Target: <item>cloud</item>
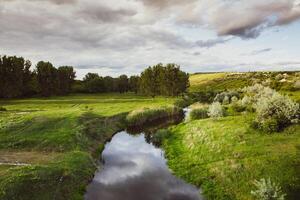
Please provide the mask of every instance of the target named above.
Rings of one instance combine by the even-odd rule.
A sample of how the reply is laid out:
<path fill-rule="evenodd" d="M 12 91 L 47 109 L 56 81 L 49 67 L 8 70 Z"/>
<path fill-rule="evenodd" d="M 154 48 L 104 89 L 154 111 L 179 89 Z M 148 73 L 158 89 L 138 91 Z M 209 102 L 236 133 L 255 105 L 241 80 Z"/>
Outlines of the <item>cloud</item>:
<path fill-rule="evenodd" d="M 215 21 L 214 21 L 217 31 L 219 35 L 233 35 L 238 36 L 244 38 L 255 38 L 259 36 L 262 31 L 268 28 L 276 26 L 286 25 L 300 19 L 300 7 L 296 5 L 294 0 L 278 0 L 258 1 L 254 0 L 249 6 L 244 6 L 247 5 L 245 1 L 240 1 L 235 5 L 222 7 L 223 12 L 215 13 Z"/>
<path fill-rule="evenodd" d="M 273 49 L 271 48 L 264 48 L 266 49 L 262 49 L 253 51 L 249 54 L 247 55 L 252 55 L 253 56 L 261 54 L 268 52 L 269 52 Z"/>
<path fill-rule="evenodd" d="M 110 8 L 102 5 L 95 5 L 91 4 L 87 6 L 86 6 L 78 11 L 79 16 L 90 20 L 93 20 L 98 23 L 106 23 L 117 22 L 119 23 L 128 17 L 131 17 L 138 13 L 137 12 L 137 11 L 130 9 L 125 9 L 121 8 L 117 9 Z"/>
<path fill-rule="evenodd" d="M 300 19 L 300 8 L 298 0 L 268 0 L 264 1 L 256 0 L 242 0 L 236 1 L 214 0 L 208 1 L 199 1 L 195 4 L 194 2 L 190 2 L 190 9 L 177 16 L 177 21 L 180 23 L 185 23 L 191 25 L 204 26 L 216 31 L 219 36 L 224 36 L 228 35 L 237 36 L 246 39 L 255 38 L 259 36 L 261 32 L 271 27 L 287 25 Z"/>
<path fill-rule="evenodd" d="M 113 0 L 107 1 L 87 0 L 83 1 L 75 0 L 2 0 L 0 4 L 0 32 L 1 54 L 5 54 L 22 56 L 35 62 L 42 60 L 48 60 L 57 65 L 74 65 L 79 70 L 85 73 L 89 70 L 97 70 L 102 74 L 110 74 L 115 75 L 122 71 L 133 74 L 139 73 L 144 67 L 161 62 L 175 62 L 192 67 L 209 64 L 227 64 L 231 61 L 239 60 L 238 56 L 249 53 L 254 45 L 249 49 L 247 41 L 236 40 L 237 36 L 245 39 L 256 38 L 265 30 L 275 27 L 279 30 L 299 19 L 299 2 L 292 0 L 267 0 L 263 1 L 255 0 L 241 0 L 237 1 L 229 0 Z M 283 57 L 278 57 L 278 61 L 287 61 L 299 55 L 288 52 L 290 47 L 285 47 Z M 251 53 L 263 55 L 256 58 L 271 56 L 264 51 Z M 293 35 L 289 35 L 289 40 L 293 40 Z M 269 48 L 276 48 L 271 44 Z M 282 32 L 272 34 L 277 35 Z"/>

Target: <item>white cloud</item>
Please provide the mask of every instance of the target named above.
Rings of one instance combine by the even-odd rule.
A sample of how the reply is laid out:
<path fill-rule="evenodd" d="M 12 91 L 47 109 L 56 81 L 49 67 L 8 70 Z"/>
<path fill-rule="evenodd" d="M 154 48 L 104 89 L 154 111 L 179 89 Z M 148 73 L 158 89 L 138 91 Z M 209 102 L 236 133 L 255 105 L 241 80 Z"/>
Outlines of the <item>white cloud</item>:
<path fill-rule="evenodd" d="M 102 0 L 65 0 L 61 1 L 55 0 L 3 0 L 0 4 L 0 30 L 1 54 L 14 54 L 28 58 L 35 62 L 39 60 L 48 60 L 57 65 L 71 65 L 78 66 L 78 77 L 82 77 L 87 70 L 96 71 L 106 74 L 118 75 L 122 73 L 134 74 L 140 72 L 144 67 L 160 62 L 174 62 L 185 65 L 184 69 L 190 71 L 202 70 L 209 65 L 232 67 L 239 63 L 244 63 L 240 55 L 273 47 L 259 45 L 255 48 L 250 49 L 236 37 L 247 38 L 255 38 L 268 28 L 285 26 L 300 19 L 299 1 L 289 0 L 269 0 L 263 1 L 255 0 L 251 1 L 243 0 L 238 1 L 226 0 L 115 0 L 108 1 Z M 257 56 L 257 62 L 261 62 L 269 55 L 259 52 Z M 197 35 L 198 30 L 210 30 L 211 34 L 207 36 Z M 285 55 L 277 61 L 285 62 L 296 59 Z M 183 31 L 177 31 L 182 28 L 186 29 Z"/>

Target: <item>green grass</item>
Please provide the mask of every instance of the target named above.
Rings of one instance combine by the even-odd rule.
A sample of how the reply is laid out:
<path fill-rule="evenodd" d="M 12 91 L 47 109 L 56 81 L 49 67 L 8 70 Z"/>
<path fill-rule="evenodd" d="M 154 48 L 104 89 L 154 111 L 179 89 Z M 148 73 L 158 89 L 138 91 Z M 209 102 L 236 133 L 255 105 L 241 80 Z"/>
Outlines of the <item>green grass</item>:
<path fill-rule="evenodd" d="M 92 177 L 95 170 L 94 159 L 98 159 L 101 152 L 106 141 L 110 139 L 115 132 L 125 128 L 125 121 L 126 113 L 136 109 L 149 108 L 172 105 L 177 99 L 159 97 L 152 99 L 152 98 L 129 94 L 101 94 L 99 95 L 73 95 L 62 97 L 40 98 L 5 100 L 0 100 L 0 107 L 3 107 L 8 111 L 0 112 L 0 162 L 11 163 L 19 162 L 30 165 L 18 167 L 7 164 L 7 165 L 0 164 L 0 199 L 53 199 L 55 194 L 55 199 L 83 199 L 84 188 Z M 63 182 L 59 183 L 60 177 L 65 177 Z"/>
<path fill-rule="evenodd" d="M 246 74 L 242 74 L 222 73 L 210 73 L 206 74 L 195 74 L 190 76 L 190 86 L 189 91 L 192 92 L 209 91 L 213 90 L 222 91 L 226 89 L 235 89 L 240 88 L 246 86 L 250 84 L 249 79 Z"/>
<path fill-rule="evenodd" d="M 229 116 L 217 121 L 210 119 L 198 120 L 185 123 L 179 125 L 171 128 L 171 136 L 163 142 L 163 146 L 166 151 L 169 166 L 176 175 L 197 186 L 201 187 L 207 199 L 234 199 L 245 200 L 254 199 L 249 192 L 256 189 L 252 181 L 264 178 L 270 178 L 279 184 L 288 195 L 288 199 L 299 199 L 300 189 L 300 125 L 291 126 L 282 133 L 270 134 L 265 134 L 249 128 L 249 122 L 254 118 L 250 115 L 243 115 L 241 116 Z"/>
<path fill-rule="evenodd" d="M 143 109 L 135 110 L 129 113 L 126 118 L 127 122 L 129 126 L 143 126 L 154 121 L 159 120 L 163 120 L 167 118 L 170 118 L 178 116 L 183 114 L 181 109 L 179 107 L 173 106 L 167 106 L 165 107 L 160 107 L 148 109 L 149 108 Z"/>
<path fill-rule="evenodd" d="M 286 72 L 259 72 L 237 73 L 231 73 L 227 72 L 225 73 L 214 73 L 192 74 L 190 77 L 190 86 L 189 91 L 192 92 L 215 91 L 233 90 L 245 87 L 246 86 L 252 85 L 255 83 L 261 83 L 265 82 L 267 84 L 271 87 L 277 90 L 287 91 L 292 90 L 293 84 L 297 80 L 299 80 L 299 73 L 293 72 L 289 72 L 289 76 L 285 77 L 286 82 L 280 82 L 281 80 L 275 78 L 279 74 L 283 75 Z"/>

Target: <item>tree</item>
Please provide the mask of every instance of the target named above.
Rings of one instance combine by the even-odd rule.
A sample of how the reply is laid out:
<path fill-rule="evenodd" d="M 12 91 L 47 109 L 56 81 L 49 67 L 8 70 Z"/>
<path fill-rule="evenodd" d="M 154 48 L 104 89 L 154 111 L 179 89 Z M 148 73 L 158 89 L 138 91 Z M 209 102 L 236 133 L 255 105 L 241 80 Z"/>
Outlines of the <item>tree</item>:
<path fill-rule="evenodd" d="M 155 79 L 154 73 L 151 67 L 149 67 L 141 73 L 140 90 L 145 94 L 153 97 L 154 98 L 157 94 L 157 87 L 155 83 Z"/>
<path fill-rule="evenodd" d="M 107 76 L 103 78 L 104 85 L 105 91 L 106 92 L 112 92 L 116 91 L 115 83 L 114 78 L 110 77 L 111 76 Z"/>
<path fill-rule="evenodd" d="M 56 94 L 58 90 L 58 86 L 57 69 L 49 62 L 39 61 L 36 67 L 37 69 L 37 78 L 40 91 L 43 97 L 44 96 L 48 96 Z"/>
<path fill-rule="evenodd" d="M 140 77 L 138 76 L 131 76 L 129 79 L 129 90 L 137 94 L 139 89 L 139 85 Z"/>
<path fill-rule="evenodd" d="M 74 82 L 75 77 L 75 73 L 73 69 L 73 67 L 69 66 L 61 66 L 63 67 L 59 67 L 57 71 L 58 75 L 58 88 L 59 94 L 67 94 L 71 91 L 71 87 Z"/>
<path fill-rule="evenodd" d="M 154 97 L 157 95 L 176 96 L 180 95 L 186 91 L 189 85 L 189 75 L 186 73 L 180 70 L 180 66 L 173 64 L 168 64 L 164 67 L 161 63 L 152 67 L 148 67 L 141 75 L 140 82 L 140 90 L 145 94 Z"/>
<path fill-rule="evenodd" d="M 105 88 L 104 81 L 103 77 L 101 77 L 96 73 L 89 73 L 84 77 L 83 81 L 84 80 L 85 87 L 87 92 L 94 93 L 98 93 L 105 92 Z"/>
<path fill-rule="evenodd" d="M 118 91 L 121 93 L 127 92 L 129 89 L 129 81 L 127 76 L 125 75 L 121 75 L 118 79 Z"/>
<path fill-rule="evenodd" d="M 83 79 L 84 82 L 87 82 L 93 79 L 101 77 L 96 73 L 88 73 L 88 75 L 87 73 Z"/>
<path fill-rule="evenodd" d="M 2 56 L 4 57 L 0 57 L 0 97 L 9 98 L 16 97 L 20 97 L 27 93 L 29 89 L 30 80 L 32 75 L 32 73 L 30 70 L 31 65 L 30 61 L 25 61 L 24 58 L 20 57 L 12 56 Z"/>

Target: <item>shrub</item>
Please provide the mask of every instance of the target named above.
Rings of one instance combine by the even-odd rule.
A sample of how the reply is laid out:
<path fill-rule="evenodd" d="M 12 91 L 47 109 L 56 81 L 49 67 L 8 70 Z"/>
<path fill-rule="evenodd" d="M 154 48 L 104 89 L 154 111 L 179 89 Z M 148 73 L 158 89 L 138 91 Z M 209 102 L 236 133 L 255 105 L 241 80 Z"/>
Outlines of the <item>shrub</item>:
<path fill-rule="evenodd" d="M 300 81 L 299 80 L 295 82 L 294 85 L 295 90 L 300 90 Z"/>
<path fill-rule="evenodd" d="M 209 107 L 208 112 L 208 116 L 215 119 L 219 118 L 224 116 L 224 111 L 222 106 L 219 102 L 216 102 L 212 103 Z"/>
<path fill-rule="evenodd" d="M 188 107 L 191 103 L 192 105 L 192 100 L 191 99 L 183 98 L 185 99 L 180 99 L 175 101 L 174 105 L 178 107 L 183 108 Z"/>
<path fill-rule="evenodd" d="M 220 93 L 215 96 L 214 101 L 215 102 L 217 101 L 226 105 L 227 104 L 229 104 L 231 99 L 233 98 L 231 97 L 235 97 L 237 98 L 239 97 L 239 93 L 235 91 L 226 91 L 221 93 Z"/>
<path fill-rule="evenodd" d="M 252 191 L 251 190 L 251 194 L 258 200 L 284 200 L 286 195 L 282 192 L 281 188 L 278 184 L 271 182 L 270 178 L 266 180 L 264 179 L 262 179 L 259 181 L 256 180 L 254 183 L 257 189 L 258 190 Z"/>
<path fill-rule="evenodd" d="M 230 98 L 226 95 L 223 100 L 222 103 L 222 104 L 227 105 L 230 103 Z"/>
<path fill-rule="evenodd" d="M 4 107 L 0 107 L 0 113 L 2 111 L 3 112 L 8 110 Z"/>
<path fill-rule="evenodd" d="M 231 105 L 233 111 L 236 112 L 244 112 L 245 111 L 247 107 L 242 105 L 241 101 L 237 101 L 239 102 L 233 102 Z"/>
<path fill-rule="evenodd" d="M 169 106 L 171 107 L 167 107 L 151 108 L 152 109 L 146 108 L 142 109 L 133 111 L 127 115 L 126 120 L 129 126 L 141 126 L 154 121 L 157 120 L 180 115 L 183 115 L 183 110 L 175 106 Z"/>
<path fill-rule="evenodd" d="M 205 108 L 196 108 L 191 110 L 193 111 L 191 111 L 189 116 L 191 120 L 202 119 L 208 118 L 209 117 L 208 114 L 208 108 L 204 107 Z"/>
<path fill-rule="evenodd" d="M 231 102 L 234 103 L 238 102 L 238 98 L 236 96 L 232 96 L 234 97 L 231 97 Z"/>
<path fill-rule="evenodd" d="M 266 98 L 269 97 L 273 96 L 274 93 L 276 93 L 276 91 L 268 87 L 264 87 L 263 85 L 259 84 L 255 84 L 255 85 L 248 87 L 244 88 L 243 91 L 249 99 L 247 100 L 251 103 L 256 103 L 259 98 L 266 97 Z"/>
<path fill-rule="evenodd" d="M 171 134 L 169 130 L 167 129 L 161 129 L 159 130 L 155 133 L 151 139 L 152 143 L 157 146 L 160 146 L 162 144 L 163 140 L 164 140 L 170 136 Z"/>
<path fill-rule="evenodd" d="M 287 126 L 293 123 L 298 123 L 299 121 L 299 104 L 294 102 L 289 98 L 287 96 L 283 96 L 277 93 L 274 93 L 271 97 L 267 98 L 268 97 L 263 97 L 259 99 L 255 105 L 257 113 L 257 116 L 256 121 L 259 122 L 261 128 L 267 131 L 270 131 L 276 129 L 276 131 L 280 131 L 281 130 Z"/>

